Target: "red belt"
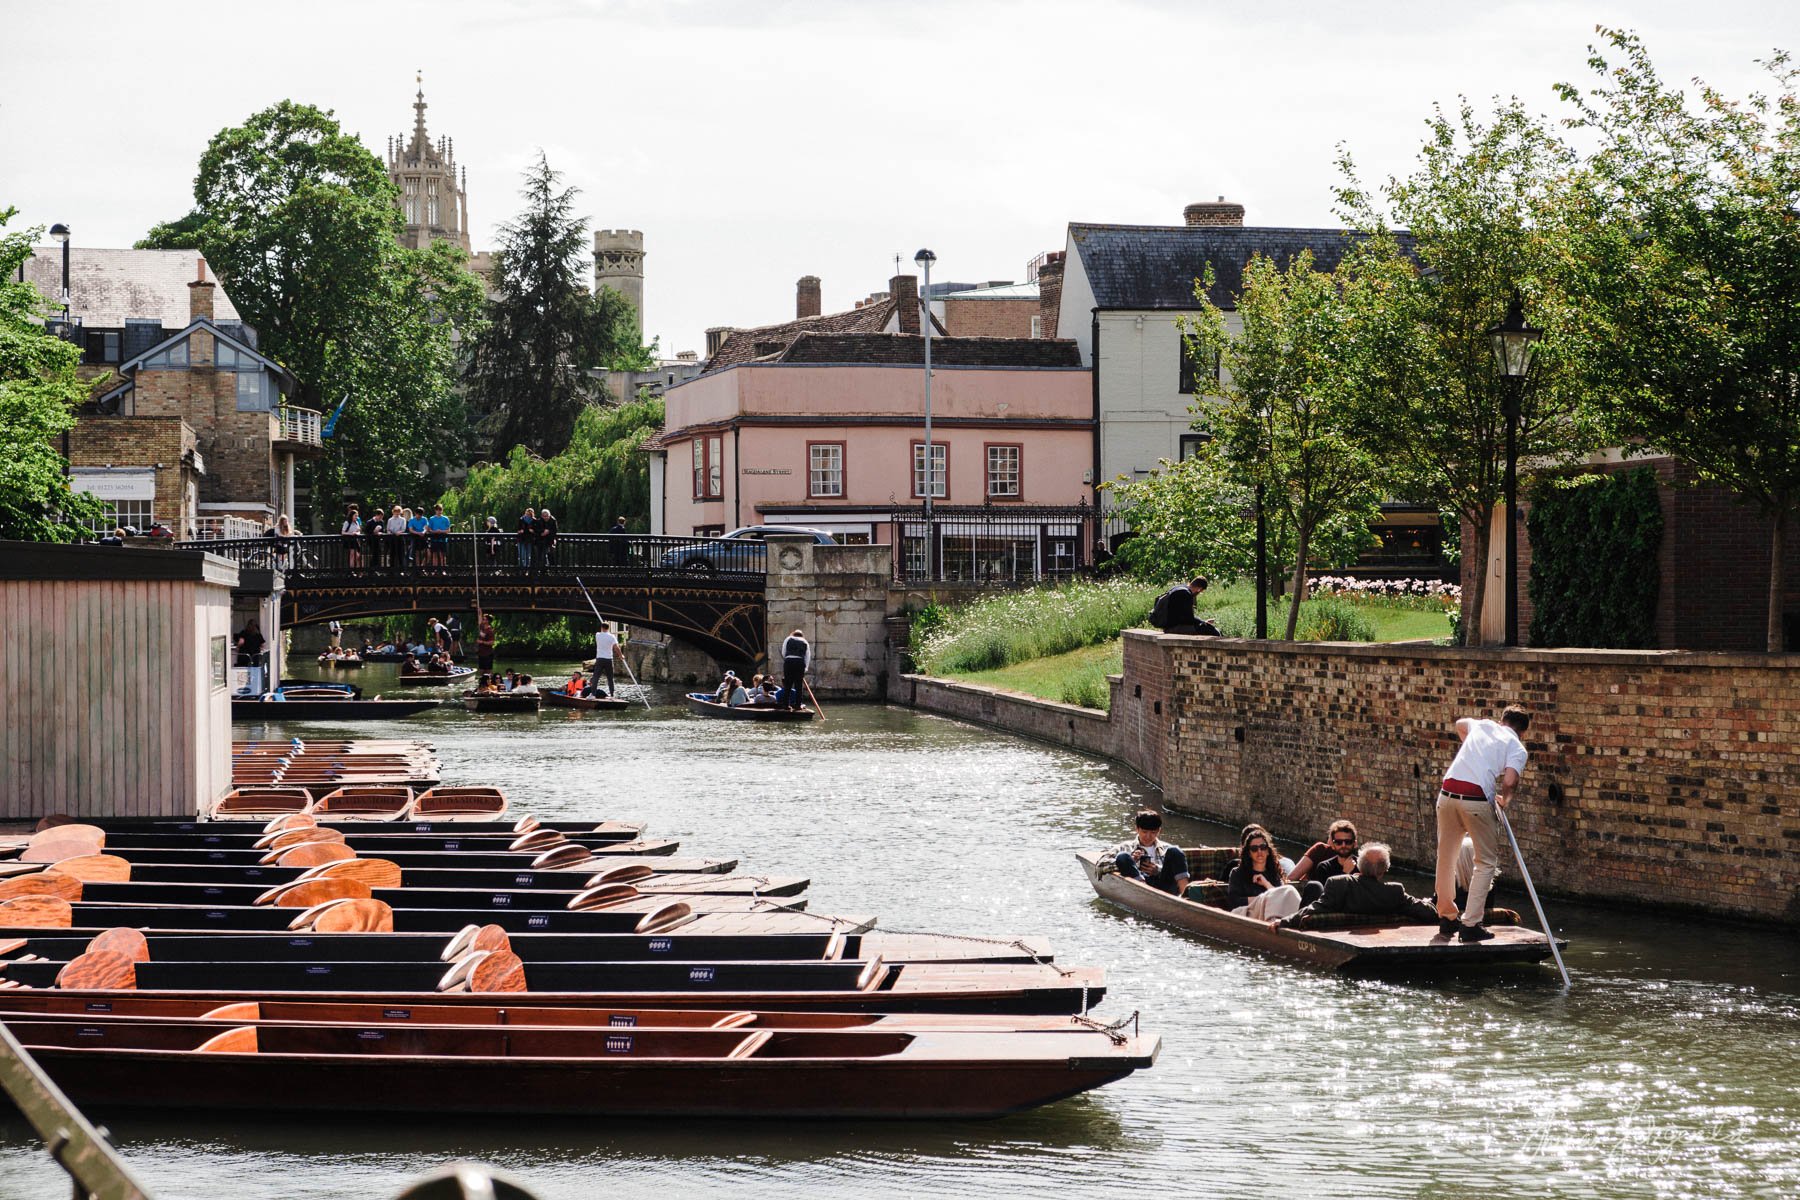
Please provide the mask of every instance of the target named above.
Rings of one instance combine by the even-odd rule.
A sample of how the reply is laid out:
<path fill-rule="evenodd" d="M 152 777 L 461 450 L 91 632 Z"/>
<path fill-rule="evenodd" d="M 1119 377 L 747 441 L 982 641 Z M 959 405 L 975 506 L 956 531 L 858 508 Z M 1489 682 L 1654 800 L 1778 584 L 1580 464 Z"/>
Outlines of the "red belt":
<path fill-rule="evenodd" d="M 1446 778 L 1441 782 L 1441 792 L 1467 799 L 1484 801 L 1488 799 L 1484 790 L 1478 785 L 1459 780 Z"/>

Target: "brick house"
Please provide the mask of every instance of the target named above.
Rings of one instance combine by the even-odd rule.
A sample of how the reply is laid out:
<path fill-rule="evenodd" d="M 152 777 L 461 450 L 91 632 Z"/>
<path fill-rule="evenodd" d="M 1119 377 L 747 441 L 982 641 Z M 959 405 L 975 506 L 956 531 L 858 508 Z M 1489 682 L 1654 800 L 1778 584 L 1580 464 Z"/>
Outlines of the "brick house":
<path fill-rule="evenodd" d="M 887 291 L 842 314 L 807 313 L 811 277 L 801 280 L 796 321 L 753 329 L 710 331 L 712 354 L 701 375 L 666 391 L 666 429 L 650 442 L 653 533 L 714 535 L 754 524 L 822 528 L 845 542 L 889 543 L 896 510 L 920 506 L 929 486 L 934 504 L 946 512 L 965 507 L 1025 517 L 1041 507 L 1092 504 L 1086 469 L 1093 432 L 1091 387 L 1074 343 L 1052 339 L 941 336 L 933 338 L 933 432 L 928 466 L 923 432 L 924 398 L 923 343 L 916 277 L 898 276 Z M 1065 517 L 1013 539 L 1041 546 L 1044 558 L 1062 559 Z M 970 541 L 973 533 L 941 527 L 938 539 Z"/>
<path fill-rule="evenodd" d="M 94 382 L 95 393 L 65 442 L 73 488 L 102 497 L 114 522 L 144 528 L 159 520 L 182 537 L 222 533 L 233 519 L 261 524 L 293 509 L 294 462 L 321 452 L 320 414 L 283 403 L 294 382 L 292 374 L 256 349 L 256 334 L 209 276 L 204 260 L 191 251 L 71 249 L 69 337 L 83 345 L 82 374 Z M 23 275 L 49 297 L 61 289 L 61 248 L 43 248 L 26 264 Z M 232 532 L 250 533 L 248 526 L 232 525 Z"/>

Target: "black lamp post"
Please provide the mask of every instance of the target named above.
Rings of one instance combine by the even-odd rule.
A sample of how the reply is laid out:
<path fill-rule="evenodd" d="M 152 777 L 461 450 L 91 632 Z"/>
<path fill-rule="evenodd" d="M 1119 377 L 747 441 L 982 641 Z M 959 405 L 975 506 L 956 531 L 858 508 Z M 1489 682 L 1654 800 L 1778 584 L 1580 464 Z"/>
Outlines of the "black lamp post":
<path fill-rule="evenodd" d="M 936 260 L 935 254 L 927 248 L 920 248 L 913 259 L 923 272 L 923 291 L 921 296 L 924 380 L 924 443 L 923 447 L 925 478 L 923 490 L 923 509 L 928 535 L 935 543 L 935 533 L 931 525 L 933 517 L 935 482 L 932 433 L 932 316 L 930 290 L 931 269 Z"/>
<path fill-rule="evenodd" d="M 70 249 L 71 229 L 63 223 L 55 223 L 49 230 L 49 235 L 61 245 L 62 265 L 60 300 L 62 313 L 63 336 L 67 336 L 70 320 Z"/>
<path fill-rule="evenodd" d="M 1509 302 L 1505 317 L 1488 331 L 1499 371 L 1504 381 L 1503 415 L 1506 422 L 1504 497 L 1506 516 L 1504 543 L 1505 567 L 1505 645 L 1519 645 L 1516 566 L 1517 552 L 1517 433 L 1520 420 L 1523 394 L 1532 364 L 1535 345 L 1542 331 L 1527 324 L 1523 315 L 1521 296 L 1515 290 Z"/>

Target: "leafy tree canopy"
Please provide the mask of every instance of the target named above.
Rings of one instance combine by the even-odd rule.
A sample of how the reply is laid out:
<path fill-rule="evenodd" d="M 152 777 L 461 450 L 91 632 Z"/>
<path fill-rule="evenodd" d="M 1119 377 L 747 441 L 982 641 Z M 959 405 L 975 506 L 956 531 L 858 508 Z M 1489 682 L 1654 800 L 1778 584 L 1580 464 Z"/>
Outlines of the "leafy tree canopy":
<path fill-rule="evenodd" d="M 1800 101 L 1794 93 L 1798 74 L 1784 52 L 1765 64 L 1778 92 L 1734 100 L 1701 83 L 1696 101 L 1660 79 L 1638 36 L 1602 28 L 1606 49 L 1592 49 L 1589 63 L 1600 82 L 1588 92 L 1567 83 L 1558 89 L 1577 111 L 1570 124 L 1598 145 L 1576 176 L 1567 213 L 1570 235 L 1560 264 L 1574 300 L 1568 317 L 1581 330 L 1587 376 L 1613 438 L 1672 453 L 1692 465 L 1701 478 L 1734 489 L 1770 518 L 1767 649 L 1782 650 L 1785 543 L 1800 496 L 1800 205 Z"/>
<path fill-rule="evenodd" d="M 100 506 L 92 497 L 71 492 L 65 472 L 67 461 L 55 448 L 56 439 L 75 426 L 74 408 L 87 398 L 87 387 L 76 374 L 81 355 L 79 346 L 52 335 L 43 324 L 48 308 L 35 285 L 17 279 L 21 267 L 31 256 L 33 241 L 42 228 L 0 234 L 0 539 L 70 541 L 86 532 L 83 521 L 99 515 Z M 0 231 L 14 217 L 16 208 L 0 209 Z"/>
<path fill-rule="evenodd" d="M 153 228 L 145 243 L 199 246 L 220 276 L 241 315 L 259 331 L 261 350 L 290 368 L 299 381 L 294 403 L 328 412 L 348 398 L 325 457 L 310 468 L 316 498 L 413 490 L 466 455 L 466 420 L 456 388 L 456 339 L 479 324 L 481 284 L 464 268 L 461 250 L 440 244 L 420 251 L 398 245 L 401 222 L 394 191 L 380 162 L 326 110 L 285 100 L 214 136 L 200 160 L 193 213 Z M 314 510 L 334 507 L 321 499 Z"/>
<path fill-rule="evenodd" d="M 606 369 L 646 369 L 651 365 L 632 306 L 617 292 L 603 287 L 597 295 L 586 290 L 588 224 L 574 210 L 578 189 L 561 187 L 561 177 L 542 154 L 525 175 L 525 210 L 501 228 L 487 329 L 474 340 L 467 376 L 474 403 L 496 448 L 522 447 L 539 456 L 556 454 L 568 445 L 583 408 L 605 399 L 605 387 L 593 372 Z"/>
<path fill-rule="evenodd" d="M 1508 380 L 1498 370 L 1487 330 L 1502 319 L 1511 296 L 1519 294 L 1531 323 L 1546 330 L 1520 410 L 1518 448 L 1521 470 L 1565 459 L 1596 444 L 1578 374 L 1571 368 L 1573 332 L 1558 272 L 1560 180 L 1572 165 L 1571 151 L 1516 100 L 1499 105 L 1490 119 L 1482 120 L 1465 100 L 1454 113 L 1433 112 L 1415 172 L 1371 192 L 1359 181 L 1348 153 L 1340 157 L 1339 209 L 1360 240 L 1345 261 L 1349 315 L 1341 356 L 1359 438 L 1380 455 L 1387 483 L 1397 497 L 1435 505 L 1471 522 L 1476 560 L 1486 562 L 1493 510 L 1503 495 Z M 1465 628 L 1479 628 L 1486 571 L 1463 599 Z"/>
<path fill-rule="evenodd" d="M 634 532 L 647 531 L 651 503 L 648 456 L 641 450 L 646 440 L 661 428 L 665 414 L 662 399 L 647 397 L 615 407 L 588 407 L 578 414 L 568 448 L 550 459 L 540 459 L 516 444 L 504 463 L 475 466 L 462 486 L 444 495 L 445 511 L 463 528 L 483 526 L 488 515 L 496 516 L 506 529 L 525 507 L 551 507 L 565 531 L 605 531 L 622 515 Z"/>

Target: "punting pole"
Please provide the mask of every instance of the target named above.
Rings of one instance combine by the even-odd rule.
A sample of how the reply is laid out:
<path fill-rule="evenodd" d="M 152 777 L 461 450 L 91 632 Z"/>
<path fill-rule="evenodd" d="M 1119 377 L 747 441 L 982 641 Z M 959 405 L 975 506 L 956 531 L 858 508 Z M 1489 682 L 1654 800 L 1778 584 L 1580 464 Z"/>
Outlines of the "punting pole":
<path fill-rule="evenodd" d="M 1549 942 L 1552 953 L 1566 989 L 1572 987 L 1569 974 L 1561 957 L 1555 934 L 1546 916 L 1529 871 L 1524 861 L 1520 847 L 1503 806 L 1495 803 L 1494 807 L 1505 830 L 1542 929 Z"/>
<path fill-rule="evenodd" d="M 475 518 L 471 517 L 472 546 L 474 558 L 475 601 L 475 614 L 477 623 L 476 636 L 479 637 L 479 625 L 482 613 L 479 590 L 480 584 L 479 574 L 480 538 Z"/>
<path fill-rule="evenodd" d="M 826 720 L 823 710 L 811 686 L 810 681 L 803 676 L 803 683 L 806 687 L 808 695 L 812 700 L 816 712 L 818 712 L 821 722 Z"/>
<path fill-rule="evenodd" d="M 639 692 L 640 699 L 647 711 L 650 709 L 645 691 L 642 686 L 636 678 L 627 658 L 621 652 L 617 657 L 625 665 L 628 675 Z M 598 622 L 604 623 L 605 619 L 598 611 L 597 606 L 580 578 L 576 576 L 576 581 L 580 587 Z"/>

